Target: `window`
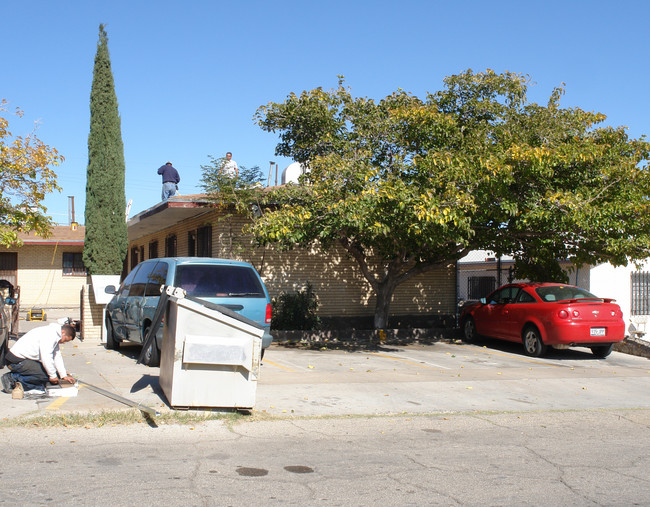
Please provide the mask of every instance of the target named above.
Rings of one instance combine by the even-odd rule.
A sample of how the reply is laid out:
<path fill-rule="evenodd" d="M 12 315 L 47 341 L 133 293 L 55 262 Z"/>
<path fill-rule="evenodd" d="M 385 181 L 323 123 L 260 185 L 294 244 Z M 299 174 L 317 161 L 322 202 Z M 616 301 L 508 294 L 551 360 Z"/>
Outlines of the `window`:
<path fill-rule="evenodd" d="M 63 252 L 63 275 L 73 276 L 76 275 L 84 276 L 87 274 L 85 266 L 83 262 L 83 253 L 69 253 Z"/>
<path fill-rule="evenodd" d="M 631 315 L 650 315 L 650 272 L 633 272 L 631 275 Z"/>
<path fill-rule="evenodd" d="M 508 304 L 512 303 L 516 300 L 518 293 L 520 289 L 517 287 L 504 287 L 490 296 L 488 302 L 490 304 Z"/>
<path fill-rule="evenodd" d="M 535 303 L 536 301 L 534 297 L 526 292 L 526 291 L 522 290 L 517 298 L 516 303 Z"/>
<path fill-rule="evenodd" d="M 188 256 L 192 257 L 197 255 L 196 254 L 196 231 L 194 230 L 188 232 Z"/>
<path fill-rule="evenodd" d="M 158 241 L 153 241 L 149 243 L 149 259 L 153 259 L 158 257 Z"/>
<path fill-rule="evenodd" d="M 196 252 L 197 256 L 202 257 L 211 257 L 212 253 L 212 225 L 206 225 L 208 226 L 201 227 L 197 229 L 196 242 Z"/>
<path fill-rule="evenodd" d="M 4 279 L 10 283 L 15 287 L 17 284 L 17 252 L 0 252 L 0 279 Z"/>
<path fill-rule="evenodd" d="M 160 287 L 166 283 L 167 274 L 168 270 L 168 264 L 164 262 L 158 262 L 147 278 L 147 283 L 144 295 L 147 297 L 152 296 L 161 296 Z"/>
<path fill-rule="evenodd" d="M 496 289 L 496 279 L 492 276 L 470 276 L 468 279 L 468 299 L 473 300 L 477 300 L 488 295 Z"/>
<path fill-rule="evenodd" d="M 259 279 L 255 272 L 251 268 L 228 265 L 209 265 L 190 264 L 177 266 L 174 285 L 187 291 L 188 295 L 199 297 L 242 297 L 265 298 L 266 296 Z"/>
<path fill-rule="evenodd" d="M 176 248 L 177 242 L 176 235 L 171 235 L 166 238 L 165 243 L 165 256 L 168 257 L 174 257 L 177 255 L 176 252 Z"/>
<path fill-rule="evenodd" d="M 131 297 L 137 297 L 144 296 L 145 292 L 145 289 L 149 276 L 157 263 L 155 262 L 146 262 L 142 264 L 137 273 L 131 284 L 129 295 Z"/>
<path fill-rule="evenodd" d="M 585 299 L 598 300 L 601 299 L 581 288 L 570 286 L 558 285 L 556 286 L 539 287 L 535 291 L 542 300 L 546 302 L 551 302 L 578 299 Z"/>
<path fill-rule="evenodd" d="M 131 269 L 133 269 L 139 263 L 138 256 L 139 251 L 138 247 L 135 247 L 131 248 Z"/>
<path fill-rule="evenodd" d="M 122 283 L 119 290 L 119 295 L 124 297 L 128 296 L 130 288 L 131 285 L 135 277 L 136 273 L 138 269 L 135 269 L 130 272 Z"/>

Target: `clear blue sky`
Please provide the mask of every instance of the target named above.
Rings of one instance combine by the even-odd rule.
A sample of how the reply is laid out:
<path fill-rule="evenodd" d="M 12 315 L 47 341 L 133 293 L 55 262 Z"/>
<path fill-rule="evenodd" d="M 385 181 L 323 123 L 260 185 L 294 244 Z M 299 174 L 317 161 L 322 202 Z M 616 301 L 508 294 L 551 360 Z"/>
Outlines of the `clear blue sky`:
<path fill-rule="evenodd" d="M 565 82 L 567 92 L 561 104 L 606 113 L 610 125 L 626 125 L 634 138 L 650 132 L 650 85 L 650 1 L 633 1 L 486 1 L 386 0 L 270 1 L 247 0 L 242 2 L 145 0 L 2 1 L 2 27 L 0 31 L 0 97 L 23 109 L 24 119 L 10 118 L 12 133 L 26 135 L 38 120 L 38 136 L 67 158 L 57 171 L 61 192 L 48 196 L 45 202 L 56 223 L 68 224 L 68 196 L 74 196 L 77 221 L 83 223 L 89 123 L 89 98 L 99 25 L 105 22 L 121 118 L 126 164 L 126 197 L 133 200 L 131 216 L 160 202 L 161 181 L 155 170 L 169 159 L 181 173 L 180 194 L 200 193 L 201 166 L 231 150 L 239 165 L 258 166 L 266 173 L 273 159 L 282 169 L 292 161 L 273 155 L 278 136 L 262 131 L 252 120 L 258 106 L 283 100 L 290 93 L 318 87 L 333 88 L 342 73 L 353 94 L 378 99 L 400 88 L 422 97 L 443 87 L 443 77 L 469 69 L 528 73 L 535 83 L 529 91 L 529 100 L 545 103 L 553 88 Z"/>

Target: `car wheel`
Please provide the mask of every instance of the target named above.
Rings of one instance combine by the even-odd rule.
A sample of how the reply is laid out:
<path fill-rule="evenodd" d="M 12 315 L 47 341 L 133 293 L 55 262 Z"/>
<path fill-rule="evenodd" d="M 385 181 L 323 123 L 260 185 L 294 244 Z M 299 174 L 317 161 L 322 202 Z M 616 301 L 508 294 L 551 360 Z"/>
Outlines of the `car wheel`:
<path fill-rule="evenodd" d="M 463 329 L 464 341 L 468 343 L 473 343 L 477 341 L 477 336 L 475 323 L 473 318 L 469 317 L 465 319 L 463 325 Z"/>
<path fill-rule="evenodd" d="M 592 354 L 598 358 L 605 358 L 610 355 L 613 349 L 613 343 L 608 345 L 597 346 L 591 347 Z"/>
<path fill-rule="evenodd" d="M 114 334 L 114 330 L 111 319 L 108 316 L 106 319 L 106 330 L 107 332 L 105 346 L 106 349 L 115 350 L 119 348 L 119 341 L 115 338 Z"/>
<path fill-rule="evenodd" d="M 547 347 L 543 342 L 540 335 L 538 329 L 532 326 L 528 326 L 524 331 L 523 336 L 523 343 L 526 354 L 533 357 L 540 357 L 544 355 L 546 351 Z"/>
<path fill-rule="evenodd" d="M 154 340 L 147 350 L 143 359 L 143 363 L 148 366 L 152 367 L 156 367 L 160 366 L 160 352 L 157 346 L 156 340 Z M 150 327 L 146 327 L 144 331 L 143 337 L 149 336 L 148 335 Z"/>

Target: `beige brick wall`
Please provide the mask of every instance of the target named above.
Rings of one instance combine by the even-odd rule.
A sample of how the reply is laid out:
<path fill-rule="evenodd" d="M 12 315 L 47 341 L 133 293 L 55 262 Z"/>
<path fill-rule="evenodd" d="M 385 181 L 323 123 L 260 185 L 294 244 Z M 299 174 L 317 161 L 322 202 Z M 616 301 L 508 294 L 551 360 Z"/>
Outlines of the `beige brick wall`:
<path fill-rule="evenodd" d="M 375 298 L 368 283 L 362 275 L 356 262 L 340 247 L 334 248 L 329 252 L 323 252 L 317 244 L 308 249 L 298 249 L 290 251 L 280 251 L 271 247 L 261 248 L 255 247 L 250 238 L 240 233 L 246 219 L 240 216 L 221 217 L 213 210 L 201 216 L 181 222 L 159 232 L 133 240 L 129 243 L 129 256 L 132 247 L 144 246 L 145 258 L 148 258 L 150 241 L 158 241 L 158 257 L 164 257 L 165 238 L 174 233 L 177 237 L 177 256 L 186 256 L 188 252 L 188 232 L 204 225 L 212 225 L 212 256 L 247 261 L 254 265 L 264 280 L 272 298 L 284 291 L 292 291 L 304 288 L 307 282 L 311 282 L 320 302 L 319 315 L 324 316 L 351 317 L 374 315 Z M 456 274 L 455 266 L 451 264 L 416 277 L 399 286 L 395 293 L 391 307 L 391 315 L 455 315 Z"/>
<path fill-rule="evenodd" d="M 26 244 L 21 247 L 11 247 L 6 251 L 17 252 L 17 284 L 21 290 L 20 298 L 21 310 L 26 311 L 32 308 L 54 308 L 79 307 L 80 292 L 86 281 L 86 276 L 64 276 L 62 270 L 64 252 L 83 252 L 83 246 L 68 246 L 30 245 Z"/>
<path fill-rule="evenodd" d="M 81 294 L 81 317 L 82 325 L 81 334 L 84 340 L 102 341 L 103 309 L 102 305 L 96 303 L 93 290 L 91 285 L 87 284 L 83 286 Z"/>

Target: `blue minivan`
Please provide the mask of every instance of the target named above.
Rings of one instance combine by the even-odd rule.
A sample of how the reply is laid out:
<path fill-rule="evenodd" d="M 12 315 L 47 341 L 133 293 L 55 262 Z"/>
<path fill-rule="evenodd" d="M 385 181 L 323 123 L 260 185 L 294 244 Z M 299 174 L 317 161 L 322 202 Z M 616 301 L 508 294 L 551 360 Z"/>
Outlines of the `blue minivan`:
<path fill-rule="evenodd" d="M 117 349 L 123 340 L 142 344 L 149 331 L 160 296 L 161 286 L 165 285 L 183 288 L 188 295 L 225 307 L 253 321 L 263 327 L 262 351 L 273 342 L 270 332 L 271 314 L 271 302 L 264 283 L 253 266 L 249 263 L 224 259 L 193 257 L 151 259 L 140 263 L 127 275 L 119 288 L 108 286 L 106 292 L 114 295 L 106 308 L 106 322 L 107 336 L 105 346 L 109 349 Z M 156 333 L 156 344 L 147 350 L 143 362 L 151 366 L 159 366 L 162 325 Z"/>

